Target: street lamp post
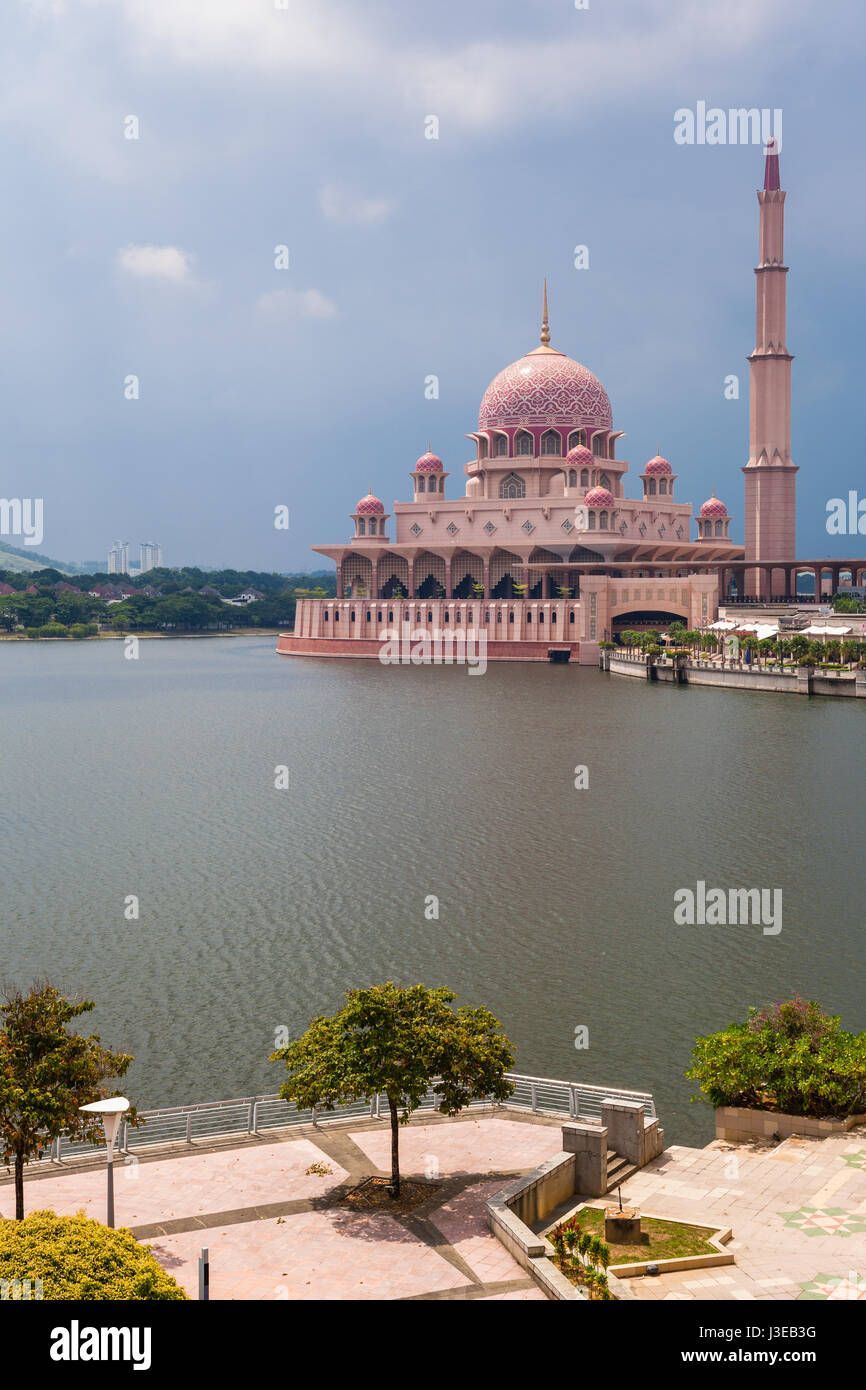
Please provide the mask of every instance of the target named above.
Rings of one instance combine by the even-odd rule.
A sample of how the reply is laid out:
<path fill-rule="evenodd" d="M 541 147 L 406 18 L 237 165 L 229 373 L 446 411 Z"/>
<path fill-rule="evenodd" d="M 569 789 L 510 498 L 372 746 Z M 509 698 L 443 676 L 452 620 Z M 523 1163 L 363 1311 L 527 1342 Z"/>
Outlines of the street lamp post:
<path fill-rule="evenodd" d="M 107 1227 L 114 1228 L 113 1148 L 122 1117 L 130 1108 L 130 1103 L 125 1097 L 117 1096 L 95 1102 L 79 1107 L 80 1112 L 100 1115 L 103 1121 L 107 1150 Z"/>

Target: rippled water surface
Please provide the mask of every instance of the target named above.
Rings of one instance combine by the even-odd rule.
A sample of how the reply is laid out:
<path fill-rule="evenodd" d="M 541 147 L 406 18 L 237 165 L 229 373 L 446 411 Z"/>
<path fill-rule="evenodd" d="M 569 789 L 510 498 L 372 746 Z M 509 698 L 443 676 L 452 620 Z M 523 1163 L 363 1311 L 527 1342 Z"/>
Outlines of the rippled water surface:
<path fill-rule="evenodd" d="M 706 1141 L 711 1112 L 688 1101 L 693 1088 L 682 1076 L 694 1037 L 744 1015 L 746 1007 L 800 991 L 863 1028 L 863 711 L 861 703 L 652 686 L 570 666 L 491 665 L 481 678 L 460 669 L 385 668 L 374 662 L 277 659 L 272 638 L 142 641 L 139 661 L 125 661 L 121 642 L 0 644 L 2 783 L 2 923 L 0 977 L 26 984 L 40 973 L 97 1002 L 92 1027 L 136 1057 L 127 1088 L 140 1106 L 166 1105 L 278 1089 L 280 1070 L 266 1060 L 277 1026 L 301 1030 L 315 1013 L 339 1006 L 344 989 L 392 978 L 452 986 L 464 1002 L 487 1004 L 504 1021 L 524 1072 L 654 1090 L 668 1141 Z M 672 894 L 702 878 L 711 886 L 781 887 L 784 929 L 768 937 L 757 927 L 675 927 Z M 589 790 L 574 790 L 575 765 L 589 766 Z M 124 899 L 140 898 L 140 921 L 124 920 Z M 575 1027 L 589 1027 L 589 1051 L 574 1050 Z M 425 920 L 425 898 L 440 898 L 439 921 Z M 290 768 L 289 790 L 273 788 L 279 764 Z"/>

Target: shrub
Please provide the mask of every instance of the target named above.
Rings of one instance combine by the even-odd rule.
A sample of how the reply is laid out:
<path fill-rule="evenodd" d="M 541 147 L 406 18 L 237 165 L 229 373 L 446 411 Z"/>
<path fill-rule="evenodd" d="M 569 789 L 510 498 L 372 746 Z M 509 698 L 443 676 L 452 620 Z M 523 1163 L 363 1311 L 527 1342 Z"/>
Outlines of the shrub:
<path fill-rule="evenodd" d="M 47 623 L 37 627 L 32 627 L 26 628 L 26 636 L 33 639 L 44 638 L 66 638 L 69 634 L 69 630 L 63 623 Z"/>
<path fill-rule="evenodd" d="M 69 634 L 71 638 L 78 640 L 96 636 L 98 632 L 98 628 L 96 623 L 74 623 L 69 628 Z"/>
<path fill-rule="evenodd" d="M 42 1281 L 42 1298 L 60 1300 L 185 1300 L 188 1296 L 183 1288 L 161 1267 L 148 1247 L 138 1243 L 128 1230 L 113 1230 L 80 1212 L 70 1217 L 59 1216 L 51 1210 L 31 1213 L 22 1221 L 0 1220 L 0 1280 Z"/>
<path fill-rule="evenodd" d="M 854 1034 L 841 1029 L 839 1018 L 824 1014 L 816 1003 L 793 998 L 760 1011 L 751 1009 L 747 1023 L 732 1024 L 717 1034 L 697 1038 L 687 1077 L 697 1082 L 712 1106 L 739 1106 L 813 1117 L 845 1116 L 866 1111 L 866 1033 Z"/>

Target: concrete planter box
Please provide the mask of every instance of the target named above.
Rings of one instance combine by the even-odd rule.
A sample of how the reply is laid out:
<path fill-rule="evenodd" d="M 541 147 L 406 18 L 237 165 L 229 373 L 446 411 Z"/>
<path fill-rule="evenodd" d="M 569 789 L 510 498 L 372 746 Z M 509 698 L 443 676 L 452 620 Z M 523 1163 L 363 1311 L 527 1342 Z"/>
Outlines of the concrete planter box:
<path fill-rule="evenodd" d="M 862 1114 L 837 1119 L 831 1118 L 823 1119 L 748 1108 L 732 1107 L 721 1107 L 715 1110 L 716 1124 L 716 1138 L 731 1142 L 741 1142 L 756 1138 L 771 1139 L 777 1136 L 782 1140 L 797 1135 L 824 1138 L 833 1134 L 844 1133 L 866 1123 L 866 1115 Z"/>

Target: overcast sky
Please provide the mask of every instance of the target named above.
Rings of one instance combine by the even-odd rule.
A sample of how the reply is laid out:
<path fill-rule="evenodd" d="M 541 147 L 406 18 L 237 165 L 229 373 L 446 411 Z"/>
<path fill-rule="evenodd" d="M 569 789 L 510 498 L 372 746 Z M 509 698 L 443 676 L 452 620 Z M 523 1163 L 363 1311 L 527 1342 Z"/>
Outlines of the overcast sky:
<path fill-rule="evenodd" d="M 748 455 L 748 363 L 753 344 L 760 145 L 677 145 L 673 112 L 698 105 L 782 109 L 789 347 L 794 354 L 793 458 L 798 465 L 799 554 L 866 554 L 866 540 L 825 534 L 826 499 L 866 486 L 858 421 L 864 372 L 863 0 L 594 0 L 582 11 L 570 0 L 353 0 L 127 0 L 4 0 L 0 44 L 3 195 L 0 201 L 0 386 L 3 402 L 2 496 L 45 498 L 43 551 L 63 560 L 102 557 L 114 538 L 161 540 L 167 562 L 288 570 L 322 564 L 307 547 L 348 537 L 348 513 L 370 484 L 387 506 L 412 494 L 407 474 L 429 439 L 451 473 L 450 494 L 459 494 L 481 394 L 495 373 L 538 343 L 542 275 L 549 276 L 552 345 L 588 365 L 608 389 L 634 496 L 641 465 L 660 447 L 679 475 L 678 497 L 698 505 L 714 490 L 727 502 L 742 539 L 743 466 Z M 282 503 L 292 512 L 289 532 L 273 529 L 273 510 Z M 740 400 L 725 400 L 724 379 L 739 374 Z M 589 246 L 589 269 L 574 269 L 574 246 Z M 140 379 L 140 399 L 124 399 L 127 376 Z M 439 400 L 424 399 L 427 376 L 439 377 Z M 277 246 L 289 246 L 289 269 L 274 267 Z M 438 117 L 439 139 L 424 138 L 428 116 Z"/>

